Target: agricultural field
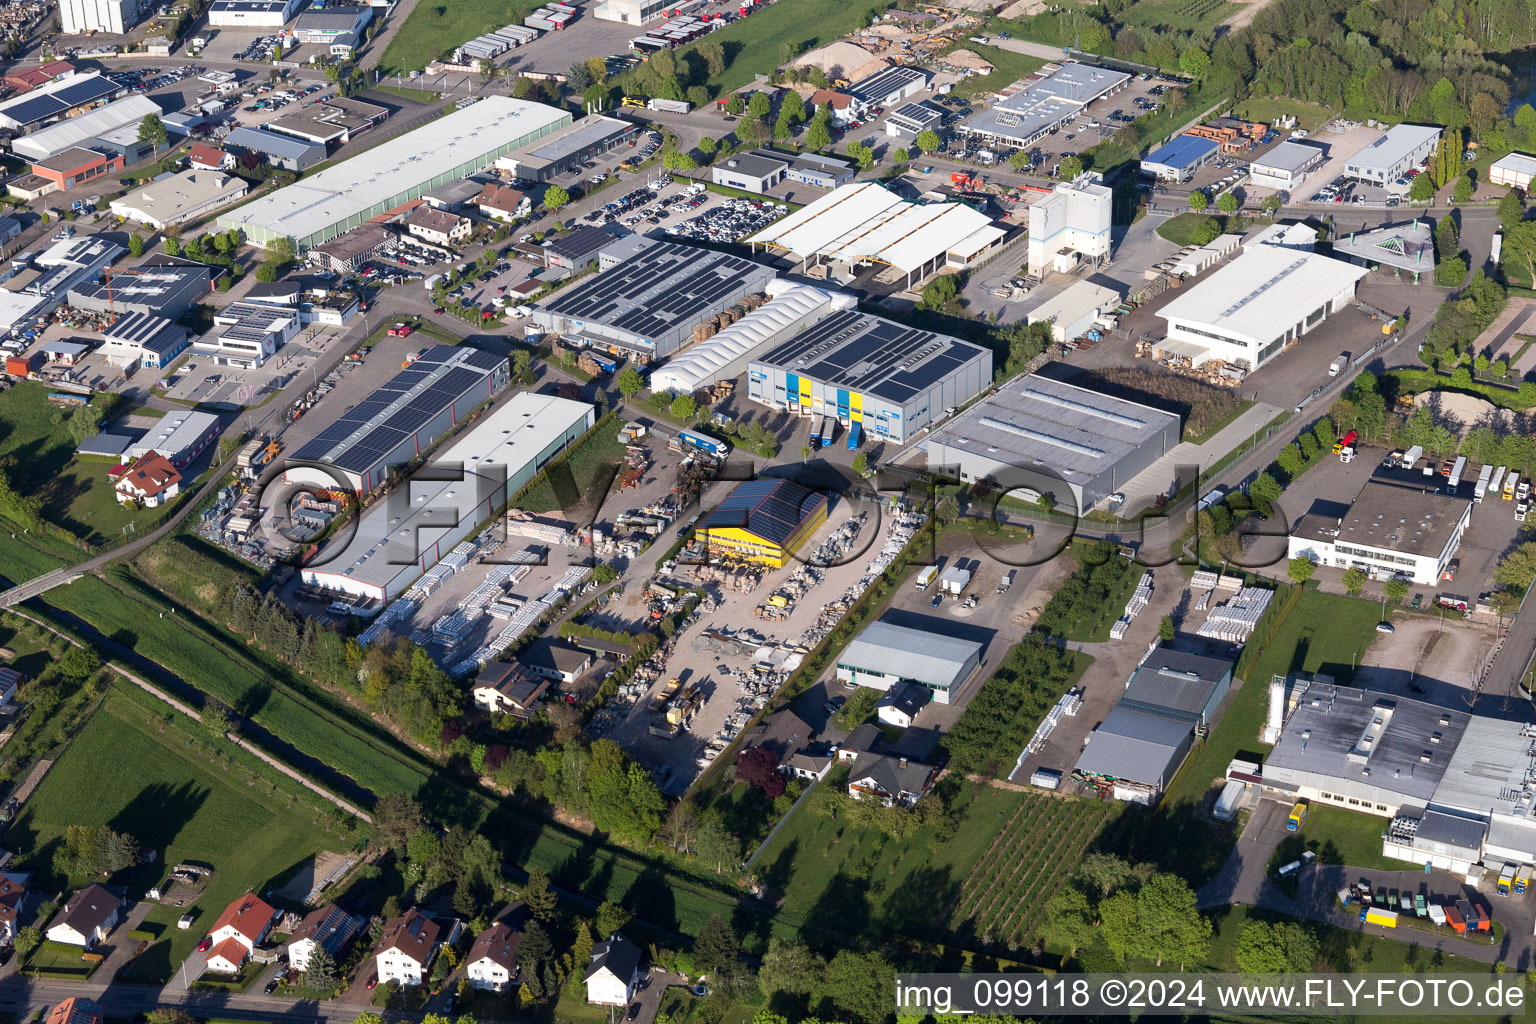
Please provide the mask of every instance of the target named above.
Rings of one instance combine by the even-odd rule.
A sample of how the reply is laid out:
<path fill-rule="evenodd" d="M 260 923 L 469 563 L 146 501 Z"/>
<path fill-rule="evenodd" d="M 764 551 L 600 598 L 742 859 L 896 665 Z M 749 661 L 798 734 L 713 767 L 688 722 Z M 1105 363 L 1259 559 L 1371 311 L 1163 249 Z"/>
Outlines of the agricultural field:
<path fill-rule="evenodd" d="M 953 930 L 976 936 L 989 945 L 1027 946 L 1036 938 L 1043 907 L 1104 828 L 1118 813 L 1117 806 L 1102 802 L 1089 802 L 1024 793 L 1021 802 L 966 879 L 950 923 Z"/>
<path fill-rule="evenodd" d="M 193 909 L 199 923 L 189 930 L 175 929 L 175 920 L 186 908 L 155 906 L 142 927 L 162 937 L 127 968 L 126 980 L 165 981 L 196 944 L 204 929 L 229 901 L 248 890 L 260 891 L 318 850 L 349 841 L 325 833 L 316 810 L 222 754 L 212 755 L 207 740 L 113 692 L 88 721 L 29 800 L 9 831 L 8 842 L 26 866 L 42 874 L 42 888 L 54 892 L 64 881 L 55 874 L 53 859 L 67 825 L 110 826 L 157 850 L 158 860 L 118 878 L 136 899 L 159 880 L 167 865 L 190 860 L 214 866 L 213 880 Z M 112 939 L 126 942 L 126 932 Z"/>
<path fill-rule="evenodd" d="M 1193 31 L 1218 24 L 1237 11 L 1240 5 L 1221 0 L 1138 0 L 1118 14 L 1119 23 L 1129 27 Z"/>

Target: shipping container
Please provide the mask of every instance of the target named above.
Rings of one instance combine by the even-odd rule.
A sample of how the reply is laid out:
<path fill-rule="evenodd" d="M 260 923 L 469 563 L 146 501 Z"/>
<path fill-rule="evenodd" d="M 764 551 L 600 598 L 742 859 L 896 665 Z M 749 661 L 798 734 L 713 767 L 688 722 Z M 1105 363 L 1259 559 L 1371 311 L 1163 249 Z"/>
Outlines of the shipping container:
<path fill-rule="evenodd" d="M 861 423 L 856 421 L 850 425 L 847 443 L 847 450 L 854 451 L 859 448 L 861 441 Z"/>
<path fill-rule="evenodd" d="M 1446 915 L 1443 908 L 1438 904 L 1434 903 L 1429 903 L 1427 907 L 1427 913 L 1430 920 L 1437 925 L 1444 926 L 1448 923 Z"/>
<path fill-rule="evenodd" d="M 1476 920 L 1476 930 L 1486 932 L 1491 931 L 1491 916 L 1488 910 L 1483 907 L 1481 903 L 1472 903 L 1471 908 Z M 1473 920 L 1469 918 L 1469 923 Z"/>
<path fill-rule="evenodd" d="M 1443 907 L 1445 923 L 1455 931 L 1464 934 L 1466 929 L 1465 917 L 1456 906 L 1448 906 Z"/>
<path fill-rule="evenodd" d="M 1359 920 L 1368 924 L 1373 924 L 1394 929 L 1397 925 L 1398 913 L 1394 911 L 1372 907 L 1367 907 L 1360 911 Z"/>

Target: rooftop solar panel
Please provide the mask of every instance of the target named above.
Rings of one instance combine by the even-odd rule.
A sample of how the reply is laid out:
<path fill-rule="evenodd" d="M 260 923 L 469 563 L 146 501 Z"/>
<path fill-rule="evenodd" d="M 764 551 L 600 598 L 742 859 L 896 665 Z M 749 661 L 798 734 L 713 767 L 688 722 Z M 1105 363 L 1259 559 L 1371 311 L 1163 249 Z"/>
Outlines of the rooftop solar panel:
<path fill-rule="evenodd" d="M 735 527 L 742 528 L 774 544 L 784 544 L 805 521 L 827 502 L 824 496 L 792 481 L 767 479 L 742 483 L 699 523 L 701 529 Z"/>

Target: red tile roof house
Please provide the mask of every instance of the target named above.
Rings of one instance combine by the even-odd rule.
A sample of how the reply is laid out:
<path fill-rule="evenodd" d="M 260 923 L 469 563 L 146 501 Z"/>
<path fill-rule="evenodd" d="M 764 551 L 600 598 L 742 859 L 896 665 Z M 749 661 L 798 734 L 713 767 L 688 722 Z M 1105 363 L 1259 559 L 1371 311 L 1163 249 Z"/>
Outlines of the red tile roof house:
<path fill-rule="evenodd" d="M 402 916 L 387 921 L 376 953 L 377 972 L 380 983 L 395 981 L 404 986 L 420 985 L 426 978 L 428 969 L 438 949 L 442 928 L 413 907 Z"/>
<path fill-rule="evenodd" d="M 195 143 L 189 153 L 189 166 L 193 169 L 215 171 L 232 169 L 234 165 L 234 159 L 232 155 L 215 146 L 204 143 Z"/>
<path fill-rule="evenodd" d="M 853 97 L 847 94 L 824 89 L 819 89 L 812 93 L 809 102 L 813 109 L 822 106 L 830 106 L 832 121 L 837 124 L 843 123 L 851 118 Z"/>
<path fill-rule="evenodd" d="M 207 956 L 207 970 L 223 973 L 237 973 L 258 944 L 265 939 L 278 915 L 277 910 L 253 894 L 247 894 L 234 900 L 218 918 L 209 934 L 212 944 Z"/>
<path fill-rule="evenodd" d="M 104 1024 L 104 1014 L 100 1006 L 92 1000 L 82 997 L 71 997 L 57 1004 L 46 1018 L 46 1024 Z"/>
<path fill-rule="evenodd" d="M 126 468 L 118 477 L 115 487 L 120 503 L 139 505 L 143 507 L 157 507 L 177 496 L 182 477 L 178 470 L 163 456 L 155 451 L 143 456 Z"/>
<path fill-rule="evenodd" d="M 21 880 L 23 876 L 0 875 L 0 943 L 13 943 L 18 926 L 19 910 L 28 890 Z"/>
<path fill-rule="evenodd" d="M 12 89 L 19 93 L 27 92 L 47 84 L 55 79 L 74 74 L 75 67 L 66 61 L 56 60 L 30 68 L 13 68 L 0 79 L 0 84 Z"/>

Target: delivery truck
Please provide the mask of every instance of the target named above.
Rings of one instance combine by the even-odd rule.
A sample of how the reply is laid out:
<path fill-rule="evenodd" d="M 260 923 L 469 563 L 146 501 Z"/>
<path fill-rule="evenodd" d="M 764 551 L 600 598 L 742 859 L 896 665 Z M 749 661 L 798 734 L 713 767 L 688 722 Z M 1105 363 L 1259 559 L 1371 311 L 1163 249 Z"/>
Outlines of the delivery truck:
<path fill-rule="evenodd" d="M 1306 819 L 1309 809 L 1308 800 L 1298 800 L 1291 810 L 1286 823 L 1286 830 L 1292 832 L 1298 832 L 1301 828 Z"/>
<path fill-rule="evenodd" d="M 1474 488 L 1474 503 L 1481 503 L 1488 489 L 1493 469 L 1492 465 L 1483 465 Z"/>
<path fill-rule="evenodd" d="M 916 588 L 920 591 L 925 591 L 937 576 L 939 571 L 938 566 L 926 566 L 918 576 L 916 582 Z"/>
<path fill-rule="evenodd" d="M 1359 920 L 1368 924 L 1373 924 L 1389 928 L 1396 928 L 1399 914 L 1395 911 L 1373 907 L 1364 907 L 1359 914 Z"/>
<path fill-rule="evenodd" d="M 1523 895 L 1528 888 L 1532 869 L 1532 866 L 1528 864 L 1522 864 L 1516 868 L 1513 889 L 1515 895 Z"/>
<path fill-rule="evenodd" d="M 1503 897 L 1508 897 L 1512 894 L 1515 870 L 1513 866 L 1505 864 L 1496 882 L 1496 894 Z"/>

